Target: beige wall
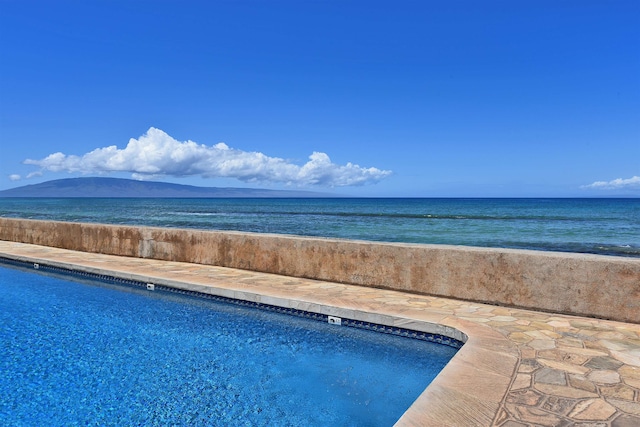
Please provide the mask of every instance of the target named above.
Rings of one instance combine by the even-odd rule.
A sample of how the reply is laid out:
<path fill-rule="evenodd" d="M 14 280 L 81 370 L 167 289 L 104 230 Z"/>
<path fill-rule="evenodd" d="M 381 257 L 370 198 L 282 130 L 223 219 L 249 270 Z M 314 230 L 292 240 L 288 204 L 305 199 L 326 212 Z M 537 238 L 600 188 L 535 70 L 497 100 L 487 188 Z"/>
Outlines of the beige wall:
<path fill-rule="evenodd" d="M 386 288 L 482 302 L 640 323 L 640 259 L 592 255 L 437 245 L 423 245 L 369 242 L 263 234 L 57 222 L 0 218 L 0 239 L 82 251 L 208 264 L 300 277 Z"/>

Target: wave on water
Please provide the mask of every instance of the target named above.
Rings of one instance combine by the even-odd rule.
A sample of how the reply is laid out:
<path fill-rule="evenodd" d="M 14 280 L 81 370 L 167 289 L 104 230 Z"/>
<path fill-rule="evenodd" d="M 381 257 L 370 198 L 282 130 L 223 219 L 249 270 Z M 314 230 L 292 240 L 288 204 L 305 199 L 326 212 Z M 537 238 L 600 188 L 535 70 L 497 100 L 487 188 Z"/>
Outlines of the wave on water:
<path fill-rule="evenodd" d="M 600 245 L 597 247 L 597 251 L 591 252 L 592 253 L 607 255 L 625 256 L 636 257 L 640 257 L 640 246 L 626 245 L 611 246 L 609 245 Z"/>
<path fill-rule="evenodd" d="M 572 216 L 528 215 L 480 215 L 458 214 L 442 214 L 408 213 L 370 212 L 318 211 L 283 211 L 277 210 L 267 211 L 245 210 L 235 210 L 231 212 L 191 211 L 181 211 L 171 212 L 172 215 L 199 216 L 223 216 L 232 214 L 241 215 L 261 215 L 294 216 L 331 217 L 341 217 L 350 218 L 354 217 L 373 218 L 408 219 L 445 220 L 464 220 L 499 221 L 593 221 L 593 218 L 583 218 Z M 608 218 L 599 217 L 598 220 L 608 220 Z"/>
<path fill-rule="evenodd" d="M 210 217 L 227 216 L 231 215 L 229 213 L 221 212 L 169 212 L 165 215 L 184 216 L 191 216 Z"/>
<path fill-rule="evenodd" d="M 485 246 L 490 247 L 501 247 L 507 249 L 518 249 L 577 253 L 628 257 L 640 257 L 640 245 L 620 244 L 587 243 L 581 242 L 564 242 L 560 243 L 546 242 L 494 242 Z"/>

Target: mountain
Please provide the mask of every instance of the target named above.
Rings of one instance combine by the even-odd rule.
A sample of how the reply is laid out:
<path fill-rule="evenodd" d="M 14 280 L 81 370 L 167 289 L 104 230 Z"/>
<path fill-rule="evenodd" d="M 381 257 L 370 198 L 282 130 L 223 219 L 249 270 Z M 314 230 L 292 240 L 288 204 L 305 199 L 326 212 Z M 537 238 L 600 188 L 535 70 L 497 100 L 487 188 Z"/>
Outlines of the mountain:
<path fill-rule="evenodd" d="M 141 198 L 222 198 L 243 197 L 266 198 L 305 197 L 337 197 L 333 194 L 306 191 L 284 190 L 275 190 L 248 188 L 232 188 L 202 187 L 169 183 L 114 178 L 88 177 L 86 178 L 73 178 L 53 180 L 38 184 L 28 185 L 6 190 L 0 191 L 0 197 L 29 197 L 34 198 L 49 197 L 53 198 L 70 197 Z"/>

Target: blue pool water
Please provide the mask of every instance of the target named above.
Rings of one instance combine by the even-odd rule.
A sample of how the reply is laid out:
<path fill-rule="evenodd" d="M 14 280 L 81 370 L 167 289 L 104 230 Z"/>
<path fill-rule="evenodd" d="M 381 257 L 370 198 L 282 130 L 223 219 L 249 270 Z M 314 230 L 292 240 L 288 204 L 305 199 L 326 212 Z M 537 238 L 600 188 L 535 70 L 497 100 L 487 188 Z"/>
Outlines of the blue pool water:
<path fill-rule="evenodd" d="M 162 291 L 150 292 L 140 288 L 40 274 L 0 266 L 0 367 L 2 374 L 0 385 L 0 424 L 10 426 L 140 425 L 153 426 L 391 426 L 421 393 L 457 351 L 452 347 L 358 329 Z"/>

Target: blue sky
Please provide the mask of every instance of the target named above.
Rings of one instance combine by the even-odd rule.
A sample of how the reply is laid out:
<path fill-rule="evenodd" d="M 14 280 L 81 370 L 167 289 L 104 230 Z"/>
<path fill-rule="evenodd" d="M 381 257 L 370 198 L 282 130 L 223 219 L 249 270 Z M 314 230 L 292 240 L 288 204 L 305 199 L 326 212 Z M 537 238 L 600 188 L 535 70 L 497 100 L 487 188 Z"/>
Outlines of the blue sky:
<path fill-rule="evenodd" d="M 640 1 L 374 1 L 277 1 L 64 1 L 0 0 L 0 190 L 54 179 L 82 176 L 130 177 L 195 185 L 303 189 L 357 196 L 408 197 L 587 197 L 640 195 Z"/>

